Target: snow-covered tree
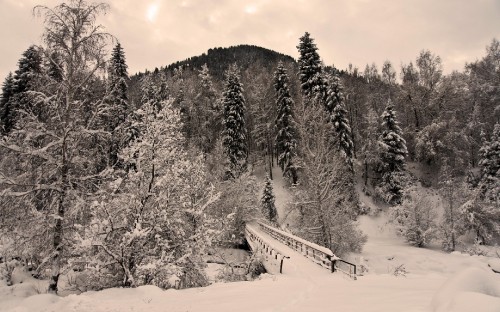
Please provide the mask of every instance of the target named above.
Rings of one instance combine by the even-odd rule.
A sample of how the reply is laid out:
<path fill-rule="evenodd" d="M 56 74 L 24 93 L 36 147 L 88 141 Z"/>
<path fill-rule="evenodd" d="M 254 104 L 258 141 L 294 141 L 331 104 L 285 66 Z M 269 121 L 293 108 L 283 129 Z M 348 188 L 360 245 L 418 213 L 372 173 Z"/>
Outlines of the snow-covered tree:
<path fill-rule="evenodd" d="M 297 47 L 300 55 L 298 60 L 299 70 L 299 77 L 303 95 L 309 100 L 314 100 L 317 95 L 325 93 L 326 85 L 323 75 L 323 71 L 320 57 L 317 51 L 318 49 L 313 39 L 307 31 L 299 40 L 299 44 Z"/>
<path fill-rule="evenodd" d="M 239 68 L 234 64 L 226 71 L 226 84 L 222 99 L 223 113 L 223 144 L 226 155 L 228 159 L 227 178 L 233 178 L 237 177 L 246 170 L 248 152 L 247 145 L 247 136 L 245 122 L 245 99 L 243 95 L 243 88 L 239 76 Z"/>
<path fill-rule="evenodd" d="M 220 113 L 220 108 L 216 99 L 216 93 L 208 66 L 205 63 L 198 72 L 197 90 L 199 90 L 194 99 L 190 118 L 191 122 L 191 127 L 192 139 L 196 145 L 205 153 L 212 151 L 219 135 L 222 130 L 222 125 Z"/>
<path fill-rule="evenodd" d="M 489 141 L 484 141 L 483 145 L 480 150 L 480 154 L 481 158 L 478 165 L 482 167 L 482 177 L 480 185 L 482 193 L 486 199 L 494 203 L 500 204 L 500 124 L 496 123 Z"/>
<path fill-rule="evenodd" d="M 329 121 L 329 117 L 324 110 L 305 110 L 304 115 L 297 116 L 297 122 L 299 134 L 302 139 L 302 152 L 298 160 L 303 176 L 300 184 L 295 190 L 293 207 L 298 211 L 300 227 L 299 234 L 303 237 L 331 249 L 335 254 L 340 255 L 353 251 L 360 251 L 367 238 L 358 229 L 354 220 L 357 213 L 359 200 L 352 183 L 352 173 L 346 165 L 344 160 L 337 150 L 332 147 L 332 126 Z M 317 120 L 318 122 L 311 124 L 307 120 Z"/>
<path fill-rule="evenodd" d="M 255 176 L 245 171 L 240 177 L 227 181 L 221 181 L 217 187 L 221 195 L 220 199 L 217 204 L 217 208 L 212 210 L 212 215 L 217 221 L 216 228 L 220 233 L 216 240 L 219 245 L 238 246 L 245 243 L 245 227 L 247 222 L 250 222 L 259 216 L 260 212 L 260 204 L 259 200 L 261 190 L 261 186 L 257 182 Z"/>
<path fill-rule="evenodd" d="M 18 62 L 18 68 L 15 72 L 14 78 L 15 80 L 15 92 L 20 93 L 25 92 L 29 90 L 33 90 L 34 84 L 37 77 L 42 71 L 42 57 L 40 49 L 32 44 L 22 55 L 22 58 Z"/>
<path fill-rule="evenodd" d="M 103 72 L 105 63 L 103 57 L 109 35 L 102 32 L 101 26 L 95 23 L 97 16 L 108 8 L 106 4 L 89 4 L 82 0 L 74 0 L 51 8 L 40 6 L 35 7 L 35 13 L 43 16 L 46 28 L 43 38 L 50 50 L 61 55 L 63 74 L 63 81 L 57 82 L 47 75 L 38 91 L 29 93 L 30 100 L 43 107 L 47 117 L 40 120 L 35 112 L 25 111 L 22 116 L 23 127 L 14 131 L 6 140 L 0 141 L 0 148 L 6 157 L 2 157 L 0 180 L 2 187 L 2 201 L 13 204 L 1 206 L 9 217 L 8 223 L 16 232 L 5 233 L 15 238 L 22 238 L 24 243 L 36 252 L 35 256 L 42 261 L 43 268 L 52 267 L 48 291 L 57 292 L 59 277 L 69 255 L 74 247 L 74 237 L 86 221 L 89 197 L 99 184 L 102 172 L 96 168 L 96 157 L 101 150 L 105 150 L 104 138 L 110 135 L 99 128 L 97 122 L 102 112 L 102 100 L 95 100 L 94 90 L 97 74 Z"/>
<path fill-rule="evenodd" d="M 405 158 L 407 154 L 406 142 L 402 136 L 402 131 L 396 119 L 394 108 L 390 99 L 382 116 L 382 133 L 379 142 L 381 152 L 380 157 L 380 165 L 378 170 L 382 177 L 379 187 L 381 193 L 388 203 L 393 204 L 401 204 L 403 193 L 403 175 L 406 162 Z"/>
<path fill-rule="evenodd" d="M 379 160 L 379 147 L 378 143 L 379 131 L 379 124 L 377 115 L 373 109 L 369 109 L 365 117 L 366 120 L 365 135 L 361 149 L 361 156 L 363 159 L 363 172 L 364 184 L 365 188 L 368 187 L 368 181 L 370 173 L 373 172 L 376 167 Z"/>
<path fill-rule="evenodd" d="M 399 232 L 406 240 L 409 244 L 419 247 L 423 247 L 430 243 L 436 236 L 437 232 L 436 215 L 437 204 L 429 195 L 419 193 L 416 188 L 411 188 L 405 196 L 402 205 L 398 206 L 392 207 L 391 216 Z"/>
<path fill-rule="evenodd" d="M 179 111 L 172 108 L 172 101 L 163 101 L 159 111 L 155 102 L 147 101 L 136 113 L 140 118 L 140 136 L 124 149 L 120 155 L 127 167 L 135 169 L 127 172 L 111 172 L 107 186 L 101 191 L 99 200 L 94 203 L 91 226 L 92 236 L 91 246 L 97 247 L 98 255 L 90 253 L 88 257 L 96 277 L 102 279 L 111 273 L 116 277 L 108 282 L 127 286 L 153 284 L 163 288 L 176 287 L 180 288 L 207 285 L 207 280 L 203 271 L 203 257 L 206 248 L 210 247 L 214 232 L 210 229 L 214 226 L 208 210 L 219 197 L 211 183 L 201 156 L 190 156 L 184 148 L 184 139 L 182 135 Z"/>
<path fill-rule="evenodd" d="M 440 176 L 439 177 L 440 193 L 443 200 L 443 208 L 444 212 L 440 224 L 439 229 L 443 240 L 442 245 L 444 251 L 455 251 L 458 244 L 460 236 L 464 233 L 464 228 L 460 221 L 460 207 L 464 204 L 464 200 L 468 192 L 467 188 L 464 183 L 453 177 L 451 168 L 446 162 L 441 168 Z"/>
<path fill-rule="evenodd" d="M 37 47 L 32 45 L 24 52 L 18 62 L 18 67 L 13 77 L 13 83 L 9 100 L 4 107 L 4 115 L 3 119 L 4 133 L 8 133 L 16 126 L 17 122 L 25 112 L 32 112 L 38 115 L 40 114 L 39 108 L 34 104 L 32 98 L 28 95 L 27 91 L 35 91 L 42 71 L 42 57 L 41 50 Z"/>
<path fill-rule="evenodd" d="M 128 89 L 127 81 L 128 77 L 127 67 L 125 59 L 125 55 L 122 47 L 120 43 L 117 43 L 113 49 L 108 70 L 108 95 L 105 100 L 106 106 L 106 114 L 103 116 L 104 128 L 112 134 L 110 139 L 109 154 L 109 163 L 112 165 L 116 165 L 118 160 L 118 151 L 120 148 L 120 142 L 123 141 L 123 131 L 122 127 L 129 112 Z"/>
<path fill-rule="evenodd" d="M 325 106 L 330 115 L 330 121 L 332 124 L 334 131 L 334 143 L 337 147 L 337 150 L 340 151 L 350 170 L 353 170 L 353 165 L 354 149 L 351 130 L 347 117 L 347 111 L 345 107 L 345 100 L 342 91 L 342 86 L 340 80 L 336 74 L 333 74 L 329 79 Z"/>
<path fill-rule="evenodd" d="M 276 101 L 277 109 L 276 128 L 277 134 L 275 139 L 278 156 L 278 164 L 283 172 L 283 176 L 291 178 L 293 184 L 297 184 L 297 170 L 294 163 L 296 155 L 297 141 L 297 134 L 294 117 L 294 102 L 291 96 L 289 86 L 289 78 L 282 62 L 280 62 L 277 69 L 274 74 L 274 85 L 276 92 Z"/>
<path fill-rule="evenodd" d="M 12 120 L 13 114 L 12 109 L 12 104 L 11 100 L 14 95 L 14 79 L 12 73 L 9 73 L 4 82 L 2 86 L 2 96 L 0 100 L 0 133 L 5 134 L 9 132 L 13 127 L 14 121 Z"/>
<path fill-rule="evenodd" d="M 493 244 L 492 238 L 500 235 L 500 211 L 498 208 L 498 204 L 493 202 L 484 200 L 478 191 L 474 191 L 469 200 L 460 207 L 460 223 L 464 225 L 465 230 L 472 232 L 476 238 L 476 242 L 480 244 Z"/>
<path fill-rule="evenodd" d="M 261 201 L 261 205 L 262 213 L 266 220 L 270 221 L 271 223 L 276 224 L 278 219 L 276 206 L 275 205 L 275 199 L 272 182 L 268 175 L 265 179 L 265 184 Z"/>
<path fill-rule="evenodd" d="M 110 117 L 114 118 L 109 126 L 114 129 L 118 125 L 124 122 L 128 112 L 128 87 L 127 83 L 128 75 L 124 51 L 120 43 L 117 43 L 113 49 L 109 67 L 109 78 L 108 76 L 109 83 L 108 87 L 110 96 L 109 101 L 111 105 L 110 110 Z"/>

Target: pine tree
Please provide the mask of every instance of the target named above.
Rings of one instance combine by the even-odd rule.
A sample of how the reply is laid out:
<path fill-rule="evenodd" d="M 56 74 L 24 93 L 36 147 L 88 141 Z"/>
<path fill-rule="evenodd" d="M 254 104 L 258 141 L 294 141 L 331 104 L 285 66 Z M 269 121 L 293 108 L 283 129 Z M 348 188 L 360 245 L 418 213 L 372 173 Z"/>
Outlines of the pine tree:
<path fill-rule="evenodd" d="M 18 68 L 15 72 L 13 79 L 14 80 L 13 93 L 9 100 L 10 104 L 8 104 L 8 115 L 6 115 L 6 121 L 4 130 L 7 134 L 15 127 L 17 122 L 23 114 L 33 111 L 37 116 L 41 113 L 35 106 L 30 96 L 26 92 L 35 90 L 35 85 L 42 72 L 42 60 L 41 53 L 38 48 L 32 45 L 24 52 L 18 62 Z"/>
<path fill-rule="evenodd" d="M 291 96 L 289 86 L 289 78 L 282 62 L 280 62 L 276 71 L 274 74 L 274 85 L 276 92 L 276 100 L 277 110 L 276 127 L 277 131 L 276 142 L 276 148 L 278 155 L 278 164 L 282 170 L 284 177 L 290 177 L 293 184 L 297 183 L 297 174 L 294 159 L 296 155 L 297 141 L 297 133 L 295 128 L 294 113 L 294 102 Z"/>
<path fill-rule="evenodd" d="M 382 127 L 383 131 L 379 141 L 380 148 L 381 148 L 379 173 L 380 172 L 382 176 L 381 184 L 379 185 L 383 195 L 388 203 L 393 204 L 399 204 L 402 202 L 403 192 L 403 183 L 402 178 L 405 167 L 407 151 L 406 142 L 402 136 L 402 131 L 396 119 L 396 115 L 391 101 L 389 100 L 386 108 L 382 116 Z"/>
<path fill-rule="evenodd" d="M 496 122 L 493 132 L 489 141 L 484 141 L 483 145 L 480 150 L 481 159 L 478 164 L 482 167 L 482 177 L 480 185 L 482 195 L 489 201 L 498 203 L 500 200 L 500 124 Z"/>
<path fill-rule="evenodd" d="M 300 54 L 298 61 L 299 67 L 299 76 L 303 95 L 310 100 L 313 100 L 317 95 L 325 92 L 325 81 L 323 77 L 323 72 L 320 57 L 317 51 L 318 49 L 313 39 L 307 31 L 300 39 L 299 45 L 297 47 Z"/>
<path fill-rule="evenodd" d="M 0 102 L 0 133 L 5 134 L 9 133 L 13 126 L 14 121 L 12 119 L 12 109 L 11 105 L 12 105 L 11 99 L 14 94 L 14 79 L 12 73 L 9 73 L 4 82 L 2 86 L 2 96 Z"/>
<path fill-rule="evenodd" d="M 120 148 L 120 141 L 122 140 L 120 137 L 120 127 L 125 121 L 129 111 L 128 94 L 128 88 L 127 81 L 128 77 L 127 66 L 125 60 L 125 55 L 122 46 L 118 42 L 113 49 L 109 68 L 108 87 L 108 95 L 105 101 L 107 105 L 107 113 L 104 118 L 105 128 L 112 134 L 111 136 L 109 150 L 109 161 L 111 165 L 115 165 L 117 163 L 118 159 L 117 153 Z"/>
<path fill-rule="evenodd" d="M 347 111 L 345 107 L 345 99 L 342 93 L 342 86 L 340 80 L 336 74 L 333 74 L 329 79 L 327 95 L 325 106 L 330 115 L 330 122 L 332 123 L 335 134 L 335 144 L 343 156 L 351 172 L 353 169 L 354 145 L 353 145 L 351 129 L 348 123 L 347 115 Z"/>
<path fill-rule="evenodd" d="M 275 196 L 273 192 L 273 187 L 272 182 L 268 174 L 265 179 L 265 185 L 263 193 L 261 200 L 262 208 L 262 213 L 266 219 L 272 223 L 276 224 L 278 219 L 276 206 L 275 205 Z"/>
<path fill-rule="evenodd" d="M 233 178 L 237 177 L 246 169 L 247 155 L 247 138 L 245 122 L 245 99 L 242 92 L 244 91 L 240 82 L 238 67 L 234 64 L 226 71 L 226 86 L 224 91 L 222 100 L 223 112 L 223 141 L 224 151 L 227 157 L 229 168 L 227 168 L 227 178 Z"/>
<path fill-rule="evenodd" d="M 21 58 L 18 63 L 18 68 L 15 72 L 14 78 L 16 83 L 15 90 L 16 93 L 21 93 L 25 92 L 29 90 L 33 90 L 34 82 L 37 77 L 41 72 L 42 60 L 41 54 L 39 50 L 36 46 L 32 45 L 23 53 Z"/>

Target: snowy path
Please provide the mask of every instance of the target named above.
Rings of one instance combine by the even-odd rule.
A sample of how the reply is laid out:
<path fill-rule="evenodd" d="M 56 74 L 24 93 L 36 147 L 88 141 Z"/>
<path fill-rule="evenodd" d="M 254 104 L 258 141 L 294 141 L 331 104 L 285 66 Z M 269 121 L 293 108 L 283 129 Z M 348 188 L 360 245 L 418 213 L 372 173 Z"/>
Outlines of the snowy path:
<path fill-rule="evenodd" d="M 273 190 L 275 197 L 275 204 L 278 212 L 279 222 L 280 226 L 290 222 L 289 218 L 284 219 L 287 214 L 287 210 L 286 212 L 287 205 L 291 198 L 290 192 L 289 192 L 286 181 L 283 178 L 281 170 L 277 165 L 272 169 L 273 177 L 272 183 L 273 185 Z M 267 173 L 264 167 L 258 167 L 254 173 L 258 181 L 259 185 L 264 185 L 264 178 Z M 261 195 L 261 191 L 259 194 Z"/>

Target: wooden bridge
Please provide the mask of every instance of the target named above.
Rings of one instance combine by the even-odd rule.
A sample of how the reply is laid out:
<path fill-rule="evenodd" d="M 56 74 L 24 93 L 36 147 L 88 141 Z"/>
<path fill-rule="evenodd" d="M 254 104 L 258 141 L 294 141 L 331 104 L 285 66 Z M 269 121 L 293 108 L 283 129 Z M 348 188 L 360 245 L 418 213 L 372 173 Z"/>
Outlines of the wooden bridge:
<path fill-rule="evenodd" d="M 246 239 L 254 253 L 260 253 L 263 257 L 263 263 L 269 273 L 287 273 L 287 264 L 297 258 L 305 258 L 318 265 L 324 268 L 332 273 L 337 272 L 343 273 L 356 280 L 356 266 L 334 255 L 330 249 L 318 245 L 259 221 L 246 224 Z"/>

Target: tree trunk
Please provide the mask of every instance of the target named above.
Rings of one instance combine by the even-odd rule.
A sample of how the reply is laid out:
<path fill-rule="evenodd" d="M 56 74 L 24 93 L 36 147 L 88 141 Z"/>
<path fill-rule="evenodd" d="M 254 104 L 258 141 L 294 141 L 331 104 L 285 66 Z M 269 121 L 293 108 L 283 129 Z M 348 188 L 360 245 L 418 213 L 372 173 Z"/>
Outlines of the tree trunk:
<path fill-rule="evenodd" d="M 364 169 L 365 167 L 364 174 L 364 183 L 365 187 L 367 186 L 368 178 L 368 163 L 366 159 L 366 158 L 365 156 L 364 163 Z"/>
<path fill-rule="evenodd" d="M 68 166 L 66 156 L 66 139 L 64 139 L 62 147 L 61 185 L 62 189 L 59 198 L 58 206 L 53 236 L 53 246 L 54 250 L 52 256 L 52 268 L 51 277 L 49 284 L 48 291 L 52 293 L 58 293 L 58 281 L 61 269 L 61 259 L 63 251 L 63 224 L 65 212 L 65 200 L 68 187 Z"/>

